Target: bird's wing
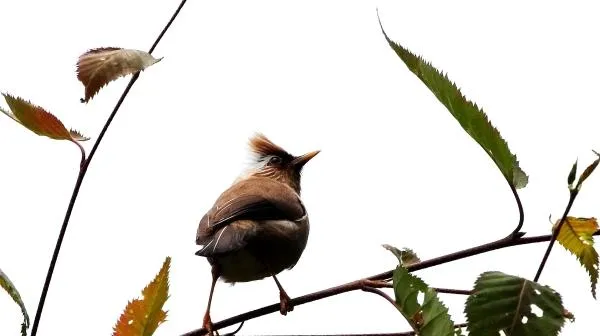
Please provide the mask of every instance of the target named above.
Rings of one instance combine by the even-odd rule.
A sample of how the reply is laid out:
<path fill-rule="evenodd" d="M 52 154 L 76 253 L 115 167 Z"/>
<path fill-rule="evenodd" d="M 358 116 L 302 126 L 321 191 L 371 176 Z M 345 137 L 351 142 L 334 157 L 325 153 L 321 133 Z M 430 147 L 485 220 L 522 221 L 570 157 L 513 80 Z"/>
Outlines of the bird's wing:
<path fill-rule="evenodd" d="M 236 250 L 245 246 L 247 239 L 254 235 L 258 229 L 256 220 L 275 220 L 282 219 L 295 220 L 305 215 L 305 210 L 297 194 L 288 186 L 268 178 L 251 178 L 239 182 L 224 192 L 215 203 L 213 207 L 203 217 L 199 224 L 196 240 L 196 244 L 204 246 L 195 254 L 203 256 L 208 256 Z"/>

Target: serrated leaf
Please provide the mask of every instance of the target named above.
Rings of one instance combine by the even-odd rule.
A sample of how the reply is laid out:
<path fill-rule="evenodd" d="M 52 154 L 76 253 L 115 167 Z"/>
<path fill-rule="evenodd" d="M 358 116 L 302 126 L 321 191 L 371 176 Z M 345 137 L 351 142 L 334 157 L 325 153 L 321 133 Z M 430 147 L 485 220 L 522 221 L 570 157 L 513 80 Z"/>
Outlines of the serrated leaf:
<path fill-rule="evenodd" d="M 448 308 L 438 299 L 436 291 L 430 288 L 419 278 L 409 273 L 407 269 L 403 266 L 398 266 L 394 272 L 393 277 L 393 284 L 396 304 L 399 310 L 409 323 L 415 332 L 422 336 L 454 336 L 455 332 L 454 323 L 448 313 Z M 418 301 L 418 294 L 425 295 L 421 305 Z"/>
<path fill-rule="evenodd" d="M 105 48 L 98 48 L 90 50 L 80 56 L 77 63 L 77 77 L 83 84 L 85 88 L 85 97 L 81 102 L 88 102 L 92 97 L 96 95 L 101 88 L 110 82 L 124 76 L 143 70 L 152 65 L 160 61 L 162 58 L 157 59 L 148 53 L 140 50 L 107 47 Z"/>
<path fill-rule="evenodd" d="M 14 97 L 8 94 L 2 93 L 9 107 L 9 110 L 0 109 L 0 111 L 15 121 L 19 123 L 36 134 L 58 140 L 80 141 L 90 139 L 73 130 L 68 130 L 60 120 L 56 117 L 42 108 L 27 101 L 19 97 Z"/>
<path fill-rule="evenodd" d="M 402 265 L 407 266 L 421 261 L 413 250 L 409 248 L 405 248 L 399 249 L 391 245 L 383 244 L 382 246 L 386 249 L 393 253 L 398 259 Z"/>
<path fill-rule="evenodd" d="M 599 228 L 596 218 L 584 218 L 568 217 L 562 226 L 557 238 L 558 242 L 568 251 L 576 257 L 580 263 L 586 270 L 590 277 L 591 289 L 592 296 L 596 299 L 596 288 L 598 280 L 599 255 L 595 249 L 593 235 Z M 560 220 L 553 226 L 553 231 L 558 225 Z"/>
<path fill-rule="evenodd" d="M 166 257 L 161 269 L 154 279 L 142 291 L 143 299 L 135 299 L 129 302 L 114 328 L 113 336 L 152 336 L 159 325 L 166 321 L 167 311 L 163 311 L 163 306 L 168 298 L 169 283 L 168 282 L 171 257 Z"/>
<path fill-rule="evenodd" d="M 12 282 L 4 272 L 0 268 L 0 285 L 10 296 L 16 304 L 20 307 L 23 317 L 23 321 L 21 327 L 21 335 L 23 336 L 27 335 L 27 329 L 29 328 L 30 322 L 29 316 L 27 312 L 26 308 L 20 294 Z"/>
<path fill-rule="evenodd" d="M 491 124 L 483 110 L 474 103 L 466 99 L 456 85 L 446 76 L 421 57 L 414 54 L 401 45 L 390 40 L 380 23 L 381 29 L 388 43 L 408 68 L 412 72 L 418 77 L 455 118 L 466 132 L 479 144 L 496 164 L 508 182 L 517 189 L 525 187 L 528 182 L 528 177 L 520 167 L 516 157 L 509 149 L 507 143 L 501 136 L 498 130 Z"/>
<path fill-rule="evenodd" d="M 564 309 L 560 295 L 549 287 L 518 277 L 498 272 L 486 272 L 481 274 L 475 283 L 474 292 L 467 299 L 465 310 L 468 322 L 469 336 L 481 336 L 498 335 L 500 331 L 509 336 L 550 336 L 557 335 L 564 324 L 565 318 L 563 314 Z"/>
<path fill-rule="evenodd" d="M 436 292 L 432 289 L 421 279 L 413 275 L 402 265 L 404 256 L 398 249 L 388 245 L 383 246 L 392 252 L 399 260 L 400 264 L 393 273 L 393 285 L 396 305 L 398 309 L 409 323 L 415 332 L 422 336 L 455 336 L 455 331 L 454 324 L 449 314 L 447 308 L 439 299 Z M 418 298 L 419 294 L 424 295 L 423 303 L 419 303 Z"/>
<path fill-rule="evenodd" d="M 69 132 L 72 138 L 73 139 L 77 141 L 86 141 L 90 140 L 90 137 L 87 137 L 82 134 L 78 131 L 73 129 L 70 129 Z"/>

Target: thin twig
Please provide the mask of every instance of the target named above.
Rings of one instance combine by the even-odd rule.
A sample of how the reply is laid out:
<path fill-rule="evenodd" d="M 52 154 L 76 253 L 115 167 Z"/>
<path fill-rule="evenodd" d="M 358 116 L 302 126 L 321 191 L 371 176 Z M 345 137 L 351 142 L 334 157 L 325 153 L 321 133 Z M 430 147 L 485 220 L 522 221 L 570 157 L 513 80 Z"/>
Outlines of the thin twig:
<path fill-rule="evenodd" d="M 31 332 L 31 336 L 36 336 L 39 324 L 47 295 L 58 257 L 75 202 L 78 196 L 80 188 L 90 163 L 102 140 L 107 130 L 123 102 L 133 85 L 138 79 L 140 72 L 136 72 L 132 77 L 113 109 L 92 148 L 88 157 L 81 164 L 79 172 L 65 215 L 55 246 L 39 301 Z M 187 0 L 182 0 L 178 7 L 154 42 L 149 51 L 151 54 L 183 7 Z"/>
<path fill-rule="evenodd" d="M 513 231 L 507 238 L 514 238 L 512 239 L 524 237 L 525 233 L 524 232 L 520 232 L 524 222 L 524 210 L 519 196 L 516 188 L 513 184 L 509 182 L 510 187 L 517 204 L 519 213 L 519 221 L 516 228 Z"/>
<path fill-rule="evenodd" d="M 555 241 L 564 223 L 566 222 L 568 214 L 578 194 L 578 189 L 572 189 L 570 193 L 569 201 L 566 207 L 560 222 L 554 230 L 551 238 L 545 253 L 540 264 L 533 281 L 536 282 L 538 281 L 544 268 L 549 256 Z"/>
<path fill-rule="evenodd" d="M 73 140 L 72 142 L 76 144 L 80 150 L 81 157 L 80 160 L 80 169 L 83 167 L 86 161 L 86 153 L 84 148 L 80 143 L 79 141 Z"/>
<path fill-rule="evenodd" d="M 436 292 L 441 293 L 450 294 L 467 295 L 471 295 L 473 291 L 471 290 L 461 290 L 457 289 L 439 288 L 431 288 L 434 289 Z"/>
<path fill-rule="evenodd" d="M 384 292 L 383 291 L 372 287 L 366 286 L 362 288 L 362 290 L 368 292 L 373 293 L 380 296 L 394 306 L 394 308 L 398 309 L 398 306 L 397 306 L 395 301 L 388 295 Z"/>
<path fill-rule="evenodd" d="M 503 248 L 514 246 L 550 241 L 553 235 L 542 235 L 540 236 L 524 237 L 513 239 L 503 239 L 446 255 L 407 266 L 408 271 L 416 271 L 465 258 Z M 315 301 L 340 294 L 360 289 L 362 281 L 367 280 L 385 280 L 391 278 L 393 271 L 391 270 L 373 276 L 309 294 L 292 299 L 291 303 L 295 306 Z M 281 305 L 277 303 L 271 305 L 243 313 L 218 322 L 214 323 L 214 330 L 216 330 L 258 317 L 279 311 Z M 200 328 L 181 335 L 184 336 L 200 336 L 206 333 L 206 329 Z M 600 229 L 593 234 L 600 235 Z"/>
<path fill-rule="evenodd" d="M 432 287 L 432 289 L 439 293 L 451 294 L 466 295 L 470 295 L 472 294 L 472 290 L 464 290 L 456 289 L 442 288 Z M 389 282 L 381 281 L 366 280 L 366 284 L 370 287 L 375 288 L 393 288 L 393 284 Z"/>
<path fill-rule="evenodd" d="M 237 328 L 232 332 L 224 334 L 223 336 L 235 336 L 235 334 L 237 334 L 242 328 L 245 323 L 245 321 L 242 321 L 238 327 L 239 328 Z"/>

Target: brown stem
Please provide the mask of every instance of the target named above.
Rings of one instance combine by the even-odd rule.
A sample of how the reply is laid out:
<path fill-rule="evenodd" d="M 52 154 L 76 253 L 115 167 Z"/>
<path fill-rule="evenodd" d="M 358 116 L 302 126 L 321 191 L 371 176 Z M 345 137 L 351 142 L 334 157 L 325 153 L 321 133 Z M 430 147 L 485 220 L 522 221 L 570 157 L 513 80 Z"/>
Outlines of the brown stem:
<path fill-rule="evenodd" d="M 108 128 L 133 85 L 138 79 L 140 72 L 136 72 L 132 77 L 113 109 L 92 148 L 88 157 L 81 162 L 80 169 L 64 218 L 56 243 L 39 300 L 31 332 L 31 336 L 36 336 L 44 306 L 47 295 L 62 244 L 79 191 L 88 168 Z M 178 7 L 158 36 L 151 47 L 148 53 L 152 53 L 181 10 L 187 0 L 182 0 Z M 85 154 L 81 145 L 76 142 L 80 147 L 83 159 Z"/>
<path fill-rule="evenodd" d="M 507 238 L 485 244 L 414 264 L 407 267 L 411 272 L 431 267 L 503 248 L 514 246 L 550 241 L 553 235 L 542 235 L 540 236 L 514 238 Z M 363 288 L 361 286 L 363 280 L 385 280 L 391 278 L 393 271 L 391 270 L 373 276 L 309 294 L 290 300 L 295 306 Z M 279 311 L 279 303 L 277 303 L 237 315 L 218 322 L 213 324 L 216 330 L 271 313 Z M 205 334 L 207 330 L 201 329 L 197 329 L 181 335 L 184 336 L 200 336 Z M 594 235 L 600 235 L 600 230 L 594 233 Z"/>
<path fill-rule="evenodd" d="M 442 288 L 432 287 L 432 289 L 439 293 L 452 294 L 467 295 L 469 295 L 473 292 L 470 290 L 450 289 L 446 288 Z M 375 288 L 393 288 L 393 284 L 389 282 L 381 281 L 377 281 L 367 280 L 366 284 L 370 287 Z"/>
<path fill-rule="evenodd" d="M 507 182 L 508 182 L 516 202 L 518 208 L 519 214 L 519 219 L 518 223 L 516 227 L 513 231 L 507 238 L 519 238 L 525 235 L 525 233 L 520 231 L 523 225 L 524 221 L 524 210 L 519 196 L 516 188 L 513 184 L 513 183 L 507 180 Z"/>
<path fill-rule="evenodd" d="M 384 292 L 379 289 L 367 286 L 365 286 L 361 289 L 364 291 L 368 292 L 373 293 L 380 296 L 394 306 L 394 308 L 398 309 L 398 308 L 394 300 L 388 295 Z"/>
<path fill-rule="evenodd" d="M 540 264 L 533 281 L 537 283 L 539 279 L 547 261 L 550 253 L 558 235 L 562 227 L 566 221 L 571 208 L 578 194 L 578 189 L 571 190 L 569 200 L 559 224 L 554 230 L 551 238 L 545 253 Z"/>
<path fill-rule="evenodd" d="M 471 295 L 473 291 L 469 290 L 450 289 L 446 288 L 433 288 L 436 292 L 441 293 L 450 294 L 467 295 Z"/>

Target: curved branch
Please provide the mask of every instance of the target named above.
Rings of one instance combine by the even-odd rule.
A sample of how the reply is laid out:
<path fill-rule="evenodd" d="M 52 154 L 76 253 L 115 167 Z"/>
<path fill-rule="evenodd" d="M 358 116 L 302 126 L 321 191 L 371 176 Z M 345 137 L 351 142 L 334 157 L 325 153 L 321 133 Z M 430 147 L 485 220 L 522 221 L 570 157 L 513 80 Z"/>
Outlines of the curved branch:
<path fill-rule="evenodd" d="M 520 231 L 522 228 L 524 221 L 524 210 L 519 196 L 517 190 L 514 185 L 512 185 L 509 181 L 509 185 L 516 201 L 519 213 L 519 221 L 516 227 L 513 231 L 507 238 L 514 238 L 512 239 L 524 237 L 525 233 Z"/>
<path fill-rule="evenodd" d="M 140 73 L 139 71 L 134 74 L 114 107 L 91 150 L 89 156 L 81 162 L 79 172 L 65 215 L 56 243 L 47 273 L 37 308 L 31 332 L 31 336 L 36 336 L 45 302 L 54 271 L 62 244 L 71 215 L 73 209 L 82 183 L 92 159 L 100 144 L 107 130 L 133 85 L 138 79 Z M 182 0 L 178 7 L 154 42 L 148 53 L 152 53 L 185 4 L 187 0 Z M 82 159 L 84 158 L 85 152 L 79 143 L 76 142 L 82 152 Z"/>
<path fill-rule="evenodd" d="M 381 290 L 379 289 L 368 286 L 365 286 L 361 289 L 364 291 L 372 293 L 380 296 L 394 306 L 394 308 L 398 309 L 398 308 L 395 301 L 389 296 Z"/>
<path fill-rule="evenodd" d="M 506 238 L 432 259 L 407 266 L 407 269 L 412 272 L 477 255 L 508 247 L 543 242 L 551 240 L 552 235 L 542 235 L 540 236 L 514 238 Z M 378 281 L 391 279 L 393 271 L 391 270 L 373 276 L 309 294 L 292 299 L 291 303 L 295 306 L 315 301 L 340 294 L 360 289 L 365 280 Z M 279 311 L 280 303 L 274 304 L 240 314 L 215 323 L 214 324 L 214 330 L 216 330 L 258 317 Z M 200 336 L 205 334 L 206 330 L 204 328 L 191 331 L 181 336 Z M 600 229 L 593 234 L 600 235 Z"/>
<path fill-rule="evenodd" d="M 245 321 L 242 321 L 238 327 L 237 329 L 232 332 L 228 333 L 222 336 L 235 336 L 242 328 L 245 323 Z"/>

